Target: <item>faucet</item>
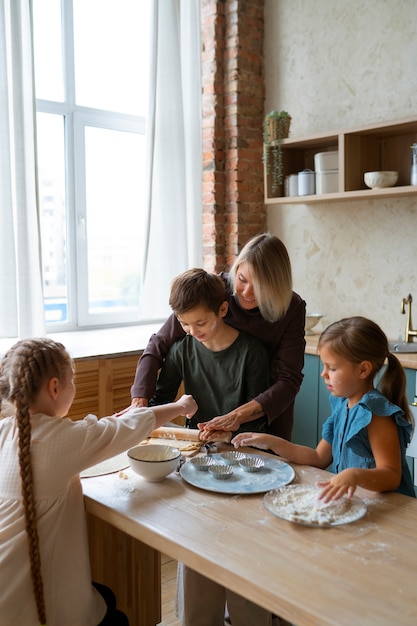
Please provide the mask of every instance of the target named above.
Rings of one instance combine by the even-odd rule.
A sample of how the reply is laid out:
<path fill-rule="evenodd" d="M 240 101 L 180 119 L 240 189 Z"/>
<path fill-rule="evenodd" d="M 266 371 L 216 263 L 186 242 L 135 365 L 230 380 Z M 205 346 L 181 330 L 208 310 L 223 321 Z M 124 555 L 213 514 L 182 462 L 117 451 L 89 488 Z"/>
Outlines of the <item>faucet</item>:
<path fill-rule="evenodd" d="M 417 329 L 412 329 L 412 296 L 410 293 L 407 298 L 402 299 L 401 309 L 401 313 L 405 315 L 405 307 L 408 303 L 408 312 L 407 316 L 405 334 L 404 341 L 410 344 L 413 340 L 413 337 L 417 337 Z"/>

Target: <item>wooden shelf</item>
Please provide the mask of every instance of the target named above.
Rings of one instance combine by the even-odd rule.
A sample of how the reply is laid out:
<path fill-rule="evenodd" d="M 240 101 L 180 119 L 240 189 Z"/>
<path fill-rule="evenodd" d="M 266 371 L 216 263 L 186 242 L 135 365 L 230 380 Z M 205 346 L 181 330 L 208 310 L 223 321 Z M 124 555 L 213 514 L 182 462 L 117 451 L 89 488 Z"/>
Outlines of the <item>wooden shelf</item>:
<path fill-rule="evenodd" d="M 314 204 L 330 202 L 342 202 L 360 200 L 370 200 L 386 198 L 403 197 L 417 195 L 417 186 L 398 186 L 381 189 L 367 189 L 318 195 L 317 194 L 305 196 L 277 197 L 265 198 L 265 204 L 269 205 L 274 204 Z"/>
<path fill-rule="evenodd" d="M 417 117 L 403 119 L 344 131 L 328 133 L 322 133 L 300 138 L 290 138 L 282 141 L 284 176 L 297 173 L 305 169 L 314 170 L 314 155 L 318 152 L 338 150 L 339 154 L 339 192 L 319 195 L 299 196 L 283 196 L 283 188 L 273 195 L 271 189 L 271 176 L 265 173 L 265 204 L 308 204 L 410 196 L 417 195 L 417 186 L 410 186 L 411 158 L 411 145 L 417 142 Z M 364 182 L 364 172 L 380 170 L 398 170 L 398 180 L 396 186 L 382 189 L 368 189 Z"/>

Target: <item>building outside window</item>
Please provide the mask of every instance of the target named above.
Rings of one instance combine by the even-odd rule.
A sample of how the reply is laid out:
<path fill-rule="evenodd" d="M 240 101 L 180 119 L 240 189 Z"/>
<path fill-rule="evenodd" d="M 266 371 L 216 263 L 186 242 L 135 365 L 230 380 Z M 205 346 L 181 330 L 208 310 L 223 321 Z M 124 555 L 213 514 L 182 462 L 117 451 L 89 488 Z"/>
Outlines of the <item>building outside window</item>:
<path fill-rule="evenodd" d="M 143 236 L 146 229 L 145 203 L 146 137 L 149 71 L 150 0 L 33 0 L 38 173 L 45 312 L 48 331 L 138 322 L 142 263 Z"/>

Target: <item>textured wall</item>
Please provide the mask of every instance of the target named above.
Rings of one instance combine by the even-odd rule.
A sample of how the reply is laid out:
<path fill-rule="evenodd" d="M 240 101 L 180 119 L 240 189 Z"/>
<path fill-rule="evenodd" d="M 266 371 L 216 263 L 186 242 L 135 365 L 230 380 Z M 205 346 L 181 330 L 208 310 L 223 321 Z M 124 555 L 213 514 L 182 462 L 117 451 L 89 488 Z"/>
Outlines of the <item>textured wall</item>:
<path fill-rule="evenodd" d="M 266 94 L 265 111 L 278 108 L 288 110 L 292 116 L 291 136 L 343 129 L 417 115 L 417 0 L 265 0 L 265 68 Z M 325 325 L 341 317 L 360 314 L 370 317 L 379 323 L 390 337 L 395 338 L 404 333 L 405 317 L 400 314 L 401 298 L 411 292 L 415 301 L 414 327 L 417 327 L 417 198 L 374 200 L 333 204 L 268 206 L 268 228 L 284 240 L 292 259 L 295 289 L 306 299 L 309 310 L 326 313 Z"/>

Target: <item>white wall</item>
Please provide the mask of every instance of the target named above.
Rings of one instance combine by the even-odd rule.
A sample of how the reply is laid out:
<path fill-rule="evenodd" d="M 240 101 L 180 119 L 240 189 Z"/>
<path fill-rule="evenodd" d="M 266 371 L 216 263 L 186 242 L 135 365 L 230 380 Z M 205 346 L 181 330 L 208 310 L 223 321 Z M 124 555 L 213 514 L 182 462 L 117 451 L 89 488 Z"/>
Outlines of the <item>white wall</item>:
<path fill-rule="evenodd" d="M 285 108 L 292 116 L 291 137 L 343 129 L 417 115 L 417 0 L 265 0 L 265 66 L 266 94 L 265 111 Z M 309 311 L 325 312 L 324 326 L 341 317 L 360 314 L 376 320 L 392 339 L 404 334 L 405 317 L 400 314 L 401 298 L 412 292 L 414 299 L 414 327 L 417 327 L 417 199 L 374 200 L 331 204 L 268 206 L 268 228 L 285 242 L 292 261 L 295 289 L 306 300 Z"/>

